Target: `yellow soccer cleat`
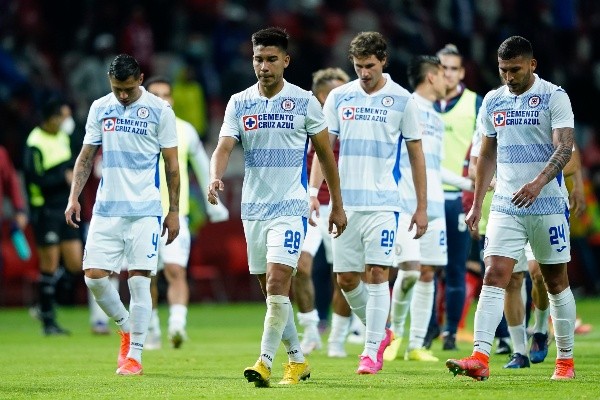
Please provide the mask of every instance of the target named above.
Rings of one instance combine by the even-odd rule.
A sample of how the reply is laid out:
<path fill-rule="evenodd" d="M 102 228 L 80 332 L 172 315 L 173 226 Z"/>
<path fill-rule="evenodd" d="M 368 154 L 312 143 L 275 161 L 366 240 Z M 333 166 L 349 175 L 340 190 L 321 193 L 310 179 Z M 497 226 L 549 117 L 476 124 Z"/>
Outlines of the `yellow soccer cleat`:
<path fill-rule="evenodd" d="M 418 348 L 410 350 L 409 352 L 408 348 L 406 352 L 403 360 L 410 361 L 418 361 L 433 362 L 437 362 L 440 360 L 433 355 L 431 351 L 423 347 L 424 348 Z"/>
<path fill-rule="evenodd" d="M 383 360 L 387 361 L 391 361 L 395 360 L 398 356 L 401 344 L 402 344 L 402 339 L 403 338 L 399 337 L 394 339 L 384 351 L 383 356 Z"/>
<path fill-rule="evenodd" d="M 282 385 L 294 384 L 298 384 L 300 380 L 304 381 L 310 377 L 311 371 L 307 361 L 301 363 L 291 362 L 283 364 L 284 368 L 284 372 L 283 379 L 278 383 Z"/>
<path fill-rule="evenodd" d="M 251 367 L 247 367 L 244 371 L 244 377 L 250 382 L 254 382 L 255 387 L 269 387 L 270 383 L 271 369 L 263 363 L 260 357 L 255 364 Z"/>

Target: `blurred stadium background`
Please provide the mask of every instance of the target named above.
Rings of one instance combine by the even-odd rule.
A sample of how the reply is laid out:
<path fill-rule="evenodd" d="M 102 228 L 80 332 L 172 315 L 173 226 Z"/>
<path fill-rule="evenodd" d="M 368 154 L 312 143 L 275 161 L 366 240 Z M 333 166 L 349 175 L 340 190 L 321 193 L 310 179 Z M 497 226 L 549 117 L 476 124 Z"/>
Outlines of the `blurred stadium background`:
<path fill-rule="evenodd" d="M 88 108 L 92 101 L 110 91 L 106 74 L 108 64 L 116 54 L 124 52 L 135 55 L 147 77 L 158 73 L 174 80 L 175 112 L 196 127 L 210 154 L 216 143 L 225 105 L 229 96 L 255 82 L 251 61 L 250 34 L 266 26 L 284 26 L 291 35 L 291 64 L 286 73 L 286 80 L 309 89 L 313 70 L 336 65 L 353 75 L 346 53 L 350 38 L 360 31 L 378 30 L 387 37 L 391 47 L 388 71 L 396 81 L 406 86 L 406 62 L 414 54 L 433 54 L 447 43 L 455 43 L 465 56 L 467 86 L 482 95 L 499 83 L 496 65 L 496 48 L 502 40 L 515 33 L 532 40 L 540 76 L 564 87 L 570 95 L 576 120 L 576 141 L 581 149 L 588 204 L 586 215 L 572 222 L 573 259 L 568 270 L 577 295 L 598 295 L 600 288 L 600 212 L 597 201 L 600 196 L 600 120 L 595 105 L 600 93 L 600 5 L 597 0 L 488 0 L 484 1 L 466 0 L 149 0 L 143 1 L 97 0 L 0 0 L 0 143 L 7 148 L 17 169 L 22 168 L 22 151 L 27 135 L 39 120 L 38 111 L 45 98 L 55 94 L 66 96 L 73 108 L 77 127 L 72 138 L 75 155 L 81 145 Z M 247 274 L 245 247 L 239 215 L 239 198 L 243 161 L 238 151 L 228 171 L 225 202 L 230 211 L 230 222 L 211 225 L 205 220 L 201 201 L 196 200 L 191 220 L 195 235 L 189 270 L 193 301 L 239 301 L 262 299 L 256 284 Z M 27 305 L 34 297 L 32 288 L 37 278 L 37 254 L 27 263 L 18 259 L 8 239 L 6 217 L 1 251 L 5 260 L 0 277 L 0 305 Z M 86 296 L 81 279 L 65 279 L 63 303 L 84 303 Z M 198 195 L 197 183 L 191 193 Z M 32 231 L 26 232 L 32 244 Z"/>

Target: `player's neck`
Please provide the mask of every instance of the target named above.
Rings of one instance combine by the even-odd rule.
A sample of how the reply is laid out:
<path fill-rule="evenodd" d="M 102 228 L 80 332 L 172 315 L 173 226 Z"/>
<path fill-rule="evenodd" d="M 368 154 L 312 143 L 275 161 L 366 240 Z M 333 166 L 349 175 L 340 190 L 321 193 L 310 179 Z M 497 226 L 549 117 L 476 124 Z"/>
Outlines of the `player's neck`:
<path fill-rule="evenodd" d="M 271 98 L 277 95 L 283 88 L 284 84 L 283 80 L 281 81 L 275 85 L 268 87 L 261 85 L 259 81 L 258 86 L 258 88 L 260 95 L 267 98 Z"/>

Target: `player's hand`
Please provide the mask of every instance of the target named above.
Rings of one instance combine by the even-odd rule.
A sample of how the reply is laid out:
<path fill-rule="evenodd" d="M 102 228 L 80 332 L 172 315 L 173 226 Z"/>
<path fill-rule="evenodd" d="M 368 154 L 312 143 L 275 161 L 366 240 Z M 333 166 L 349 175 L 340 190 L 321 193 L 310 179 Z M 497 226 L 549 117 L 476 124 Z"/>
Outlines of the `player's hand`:
<path fill-rule="evenodd" d="M 328 229 L 329 233 L 334 235 L 334 239 L 335 238 L 339 237 L 347 227 L 347 218 L 345 212 L 342 207 L 333 207 L 332 205 L 332 209 L 329 218 L 329 224 Z M 334 224 L 336 229 L 334 231 Z"/>
<path fill-rule="evenodd" d="M 312 197 L 312 195 L 309 199 L 309 216 L 310 214 L 309 221 L 310 225 L 315 226 L 316 228 L 317 224 L 316 222 L 313 218 L 313 216 L 317 218 L 321 217 L 320 216 L 320 202 L 319 202 L 317 197 Z"/>
<path fill-rule="evenodd" d="M 207 197 L 209 203 L 214 205 L 218 204 L 218 200 L 219 196 L 218 192 L 224 190 L 225 186 L 223 182 L 219 179 L 215 179 L 209 184 L 208 188 L 208 192 Z"/>
<path fill-rule="evenodd" d="M 427 230 L 428 225 L 427 212 L 418 210 L 413 214 L 409 227 L 409 231 L 412 231 L 414 226 L 416 228 L 415 236 L 412 238 L 417 239 L 424 235 Z"/>
<path fill-rule="evenodd" d="M 580 190 L 574 186 L 571 191 L 569 196 L 570 208 L 570 212 L 576 217 L 580 217 L 585 210 L 587 206 L 586 204 L 585 197 L 581 190 Z"/>
<path fill-rule="evenodd" d="M 165 235 L 168 231 L 166 246 L 173 242 L 174 239 L 178 236 L 180 228 L 179 219 L 179 213 L 174 211 L 170 211 L 167 215 L 164 220 L 162 232 L 161 237 Z"/>
<path fill-rule="evenodd" d="M 543 186 L 537 183 L 537 179 L 522 186 L 518 191 L 513 194 L 512 203 L 519 208 L 525 207 L 527 208 L 531 206 L 538 196 Z"/>
<path fill-rule="evenodd" d="M 473 206 L 472 207 L 465 218 L 465 222 L 471 233 L 472 238 L 473 237 L 473 233 L 471 232 L 477 232 L 478 235 L 478 229 L 479 222 L 481 218 L 481 212 L 480 208 Z"/>
<path fill-rule="evenodd" d="M 80 222 L 81 220 L 80 215 L 81 211 L 81 207 L 79 202 L 77 200 L 73 200 L 69 199 L 69 201 L 65 211 L 65 217 L 67 225 L 68 225 L 74 228 L 79 228 L 79 225 L 72 220 L 73 214 L 75 214 L 75 221 Z"/>

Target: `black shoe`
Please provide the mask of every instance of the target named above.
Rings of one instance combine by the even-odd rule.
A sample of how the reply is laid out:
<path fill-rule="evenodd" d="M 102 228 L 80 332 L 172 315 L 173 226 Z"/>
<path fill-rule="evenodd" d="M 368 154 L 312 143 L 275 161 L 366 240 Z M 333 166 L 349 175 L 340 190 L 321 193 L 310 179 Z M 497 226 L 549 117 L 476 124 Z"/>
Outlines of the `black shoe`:
<path fill-rule="evenodd" d="M 511 358 L 510 361 L 502 368 L 508 369 L 530 368 L 530 362 L 528 357 L 520 354 L 521 353 L 514 353 Z"/>
<path fill-rule="evenodd" d="M 456 336 L 455 334 L 451 334 L 448 332 L 444 332 L 443 335 L 443 350 L 458 350 L 457 346 L 456 345 Z"/>
<path fill-rule="evenodd" d="M 497 344 L 495 354 L 500 355 L 511 354 L 512 350 L 507 339 L 503 338 L 498 338 L 497 340 Z M 514 354 L 519 354 L 520 356 L 519 352 Z"/>
<path fill-rule="evenodd" d="M 437 325 L 433 327 L 429 326 L 429 327 L 423 342 L 423 346 L 427 349 L 430 349 L 432 345 L 433 340 L 439 337 L 440 333 L 440 329 Z"/>
<path fill-rule="evenodd" d="M 71 334 L 70 331 L 66 330 L 54 323 L 55 324 L 51 324 L 44 326 L 43 331 L 44 335 L 49 336 L 54 336 L 65 335 L 67 336 Z"/>

